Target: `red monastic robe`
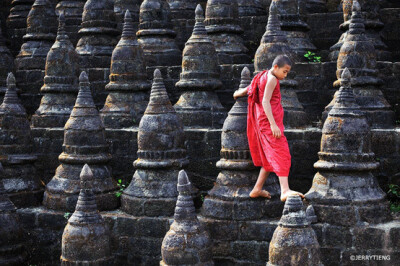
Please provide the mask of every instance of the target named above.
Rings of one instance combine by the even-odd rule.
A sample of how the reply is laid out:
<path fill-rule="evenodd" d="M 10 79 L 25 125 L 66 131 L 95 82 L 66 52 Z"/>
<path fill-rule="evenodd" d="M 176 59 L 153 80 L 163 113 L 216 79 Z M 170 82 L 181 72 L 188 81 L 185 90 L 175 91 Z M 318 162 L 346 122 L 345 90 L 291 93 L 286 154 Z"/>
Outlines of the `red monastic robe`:
<path fill-rule="evenodd" d="M 288 176 L 289 174 L 291 163 L 291 157 L 287 140 L 284 134 L 284 126 L 283 122 L 284 112 L 281 102 L 280 84 L 279 79 L 272 95 L 270 102 L 273 115 L 277 125 L 281 131 L 281 138 L 276 138 L 274 137 L 271 130 L 269 121 L 265 113 L 262 103 L 264 92 L 268 77 L 268 71 L 263 71 L 256 75 L 253 79 L 251 84 L 247 87 L 248 101 L 247 132 L 249 147 L 253 162 L 255 166 L 262 166 L 267 172 L 274 172 L 279 176 Z"/>

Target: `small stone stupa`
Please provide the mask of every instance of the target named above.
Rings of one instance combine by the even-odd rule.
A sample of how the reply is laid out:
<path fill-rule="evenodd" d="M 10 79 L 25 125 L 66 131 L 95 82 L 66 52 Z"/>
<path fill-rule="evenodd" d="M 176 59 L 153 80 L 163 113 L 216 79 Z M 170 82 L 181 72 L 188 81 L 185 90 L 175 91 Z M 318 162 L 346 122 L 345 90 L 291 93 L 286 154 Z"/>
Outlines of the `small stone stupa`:
<path fill-rule="evenodd" d="M 78 33 L 80 29 L 82 20 L 82 14 L 84 5 L 87 0 L 60 0 L 56 6 L 56 12 L 59 16 L 62 12 L 64 15 L 66 24 L 65 29 L 67 35 L 68 35 L 69 39 L 74 47 L 75 47 L 79 39 Z"/>
<path fill-rule="evenodd" d="M 11 3 L 10 13 L 7 19 L 6 23 L 8 36 L 11 42 L 10 49 L 11 47 L 11 52 L 15 57 L 19 53 L 21 46 L 23 43 L 23 37 L 26 33 L 27 21 L 27 16 L 31 9 L 31 7 L 35 0 L 13 0 Z"/>
<path fill-rule="evenodd" d="M 111 159 L 111 155 L 109 152 L 109 146 L 105 139 L 105 130 L 95 105 L 91 94 L 89 81 L 86 73 L 82 72 L 79 79 L 80 83 L 80 90 L 70 117 L 65 126 L 64 133 L 63 153 L 59 156 L 60 165 L 56 170 L 55 175 L 47 185 L 43 202 L 44 206 L 51 209 L 67 211 L 73 211 L 77 201 L 80 188 L 79 174 L 83 165 L 89 162 L 92 166 L 94 176 L 93 187 L 93 191 L 96 195 L 97 204 L 100 210 L 111 210 L 118 207 L 119 201 L 115 194 L 117 186 L 111 175 L 110 169 L 107 165 Z"/>
<path fill-rule="evenodd" d="M 278 11 L 280 15 L 281 25 L 282 29 L 286 35 L 288 40 L 288 44 L 291 49 L 297 54 L 299 60 L 307 60 L 304 56 L 308 51 L 316 51 L 316 47 L 311 42 L 307 32 L 310 30 L 308 24 L 301 19 L 299 10 L 301 7 L 301 5 L 305 5 L 305 1 L 293 0 L 273 0 L 277 5 Z"/>
<path fill-rule="evenodd" d="M 177 189 L 179 194 L 175 209 L 174 220 L 170 227 L 170 229 L 163 240 L 161 249 L 162 259 L 160 265 L 164 266 L 171 265 L 200 265 L 209 266 L 214 265 L 212 258 L 212 244 L 208 233 L 200 223 L 197 217 L 192 197 L 192 187 L 185 170 L 180 170 L 178 178 L 178 184 Z"/>
<path fill-rule="evenodd" d="M 81 28 L 79 31 L 80 38 L 75 49 L 80 57 L 80 64 L 81 70 L 85 70 L 89 75 L 91 89 L 96 106 L 103 106 L 107 95 L 106 91 L 104 90 L 105 86 L 109 81 L 109 75 L 112 52 L 118 41 L 117 37 L 119 33 L 118 29 L 117 31 L 114 10 L 114 0 L 87 0 L 84 6 Z"/>
<path fill-rule="evenodd" d="M 196 16 L 196 23 L 194 27 L 192 35 L 186 44 L 183 52 L 182 69 L 179 82 L 176 83 L 176 87 L 183 91 L 178 101 L 174 106 L 175 109 L 182 120 L 185 126 L 192 127 L 220 128 L 226 116 L 226 112 L 219 99 L 215 91 L 223 86 L 220 80 L 220 69 L 218 63 L 218 57 L 213 44 L 207 34 L 204 24 L 204 13 L 202 7 L 198 5 L 195 12 Z"/>
<path fill-rule="evenodd" d="M 351 85 L 353 81 L 350 71 L 347 67 L 341 74 L 341 86 L 336 96 L 335 103 L 329 113 L 322 130 L 321 150 L 318 154 L 320 160 L 313 165 L 318 171 L 313 180 L 313 185 L 306 195 L 306 199 L 310 201 L 314 208 L 319 222 L 351 226 L 361 222 L 376 223 L 387 222 L 390 218 L 389 208 L 386 195 L 382 190 L 372 172 L 378 167 L 379 163 L 375 161 L 374 154 L 371 150 L 370 137 L 370 128 L 366 118 L 360 107 L 356 102 Z"/>
<path fill-rule="evenodd" d="M 139 17 L 139 12 L 140 8 L 141 0 L 115 0 L 114 3 L 114 12 L 116 17 L 117 27 L 120 32 L 122 32 L 124 23 L 124 19 L 126 11 L 129 10 L 129 11 L 131 15 L 132 23 L 131 21 L 132 26 L 132 30 L 136 33 L 138 29 Z"/>
<path fill-rule="evenodd" d="M 377 59 L 380 61 L 391 61 L 391 54 L 388 50 L 388 48 L 382 40 L 380 33 L 384 25 L 380 20 L 380 3 L 375 3 L 377 1 L 361 0 L 361 10 L 359 12 L 364 19 L 366 32 L 365 33 L 367 38 L 373 45 L 376 51 L 377 55 Z M 336 61 L 338 58 L 341 46 L 342 46 L 345 38 L 348 33 L 352 12 L 353 0 L 343 0 L 342 7 L 343 5 L 343 12 L 344 22 L 338 28 L 344 32 L 337 43 L 330 48 L 329 60 Z"/>
<path fill-rule="evenodd" d="M 59 26 L 56 40 L 49 52 L 47 56 L 44 83 L 41 89 L 42 98 L 41 103 L 38 109 L 32 117 L 32 127 L 43 127 L 50 128 L 59 127 L 63 127 L 68 119 L 73 108 L 78 91 L 79 59 L 72 44 L 69 39 L 65 29 L 65 18 L 63 12 L 59 17 Z"/>
<path fill-rule="evenodd" d="M 366 112 L 366 116 L 372 128 L 393 128 L 395 124 L 395 115 L 379 87 L 384 83 L 377 76 L 378 72 L 377 68 L 376 53 L 373 43 L 367 37 L 365 33 L 364 20 L 361 13 L 361 8 L 357 0 L 353 0 L 353 10 L 348 33 L 345 38 L 338 57 L 336 75 L 338 80 L 333 83 L 335 87 L 340 86 L 340 78 L 345 68 L 348 68 L 353 77 L 351 81 L 356 101 L 362 110 Z M 336 95 L 329 105 L 325 109 L 323 116 L 324 119 L 336 101 Z"/>
<path fill-rule="evenodd" d="M 272 68 L 272 63 L 276 56 L 284 54 L 291 58 L 293 63 L 299 58 L 288 45 L 286 36 L 281 30 L 278 15 L 278 11 L 276 2 L 272 0 L 270 7 L 268 23 L 266 27 L 266 31 L 263 36 L 259 47 L 256 52 L 254 60 L 255 72 L 256 73 Z M 298 85 L 297 81 L 290 78 L 280 81 L 282 101 L 282 105 L 284 109 L 284 125 L 288 128 L 294 128 L 303 127 L 309 124 L 308 117 L 299 101 L 295 90 Z"/>
<path fill-rule="evenodd" d="M 169 100 L 163 81 L 160 70 L 156 69 L 154 73 L 154 78 L 150 96 L 150 100 L 146 110 L 139 124 L 138 141 L 138 159 L 133 163 L 136 170 L 130 184 L 124 191 L 121 197 L 122 210 L 134 216 L 173 216 L 175 205 L 177 197 L 176 182 L 176 178 L 179 170 L 185 167 L 188 163 L 185 146 L 185 140 L 182 122 L 177 115 Z"/>
<path fill-rule="evenodd" d="M 19 53 L 15 59 L 17 83 L 22 92 L 24 105 L 27 110 L 28 114 L 32 114 L 38 107 L 40 100 L 39 92 L 42 85 L 45 72 L 46 58 L 48 53 L 56 38 L 57 26 L 57 20 L 54 7 L 49 0 L 36 0 L 29 13 L 27 19 L 27 27 L 26 34 L 23 38 L 24 42 Z"/>
<path fill-rule="evenodd" d="M 7 195 L 3 185 L 4 170 L 0 162 L 0 240 L 1 238 L 0 247 L 0 265 L 25 265 L 27 257 L 26 249 L 23 243 L 24 237 L 24 232 L 19 220 L 19 216 L 16 212 L 16 208 Z"/>
<path fill-rule="evenodd" d="M 77 265 L 87 265 L 91 266 L 104 265 L 113 265 L 113 258 L 111 254 L 110 241 L 110 232 L 104 220 L 97 209 L 96 198 L 94 191 L 96 182 L 92 172 L 89 166 L 85 164 L 80 174 L 80 189 L 79 198 L 76 205 L 75 211 L 69 219 L 62 236 L 62 252 L 60 260 L 62 266 Z"/>
<path fill-rule="evenodd" d="M 39 205 L 43 194 L 43 190 L 39 180 L 36 174 L 36 169 L 34 164 L 37 158 L 33 154 L 33 142 L 29 123 L 26 112 L 17 95 L 15 76 L 10 72 L 7 78 L 7 90 L 3 102 L 0 106 L 0 161 L 4 168 L 4 173 L 1 178 L 6 192 L 15 205 L 19 208 Z"/>
<path fill-rule="evenodd" d="M 218 57 L 220 65 L 227 64 L 245 64 L 250 62 L 250 58 L 247 54 L 248 50 L 245 46 L 242 37 L 243 30 L 238 22 L 239 16 L 237 0 L 208 0 L 207 4 L 205 20 L 204 22 L 207 32 L 215 47 Z"/>
<path fill-rule="evenodd" d="M 131 127 L 138 124 L 146 108 L 148 101 L 148 91 L 151 86 L 147 79 L 146 68 L 142 49 L 139 45 L 136 38 L 133 22 L 130 11 L 126 10 L 125 21 L 123 30 L 120 41 L 115 48 L 112 55 L 110 82 L 105 88 L 109 93 L 101 113 L 102 120 L 106 128 L 122 128 Z"/>
<path fill-rule="evenodd" d="M 139 21 L 139 29 L 137 33 L 138 40 L 144 52 L 145 60 L 147 66 L 175 66 L 180 65 L 182 56 L 182 54 L 175 41 L 176 32 L 173 29 L 173 25 L 171 20 L 170 7 L 166 0 L 144 0 L 140 6 Z"/>
<path fill-rule="evenodd" d="M 5 43 L 5 39 L 2 34 L 1 28 L 1 24 L 0 27 L 0 101 L 2 101 L 7 88 L 6 81 L 6 80 L 8 73 L 13 71 L 14 69 L 14 59 L 10 51 L 7 47 Z"/>
<path fill-rule="evenodd" d="M 317 235 L 311 227 L 302 202 L 300 196 L 288 196 L 284 207 L 283 214 L 273 235 L 269 247 L 269 261 L 266 266 L 291 265 L 304 265 L 323 266 L 320 257 L 320 247 L 317 239 Z"/>

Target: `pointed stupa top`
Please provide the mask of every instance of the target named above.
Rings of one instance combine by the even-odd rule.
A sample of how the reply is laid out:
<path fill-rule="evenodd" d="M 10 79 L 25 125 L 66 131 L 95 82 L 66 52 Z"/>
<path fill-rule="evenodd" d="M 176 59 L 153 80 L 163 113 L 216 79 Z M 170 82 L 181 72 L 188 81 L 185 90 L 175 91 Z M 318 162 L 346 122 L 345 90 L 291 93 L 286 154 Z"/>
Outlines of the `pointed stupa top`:
<path fill-rule="evenodd" d="M 56 40 L 59 41 L 69 41 L 69 38 L 66 32 L 65 25 L 65 18 L 64 11 L 61 11 L 58 20 L 59 20 L 59 24 L 57 33 L 57 37 Z"/>
<path fill-rule="evenodd" d="M 337 69 L 336 73 L 337 79 L 334 83 L 334 87 L 340 85 L 340 78 L 343 71 L 348 66 L 352 76 L 352 86 L 365 85 L 377 85 L 383 82 L 377 78 L 376 59 L 377 57 L 375 48 L 372 42 L 366 37 L 365 32 L 364 20 L 361 11 L 359 1 L 355 0 L 353 2 L 352 14 L 348 32 L 341 47 L 337 62 Z"/>
<path fill-rule="evenodd" d="M 150 95 L 150 100 L 145 112 L 145 114 L 153 114 L 172 113 L 176 113 L 169 99 L 160 70 L 156 69 L 154 72 L 153 78 L 153 82 Z"/>
<path fill-rule="evenodd" d="M 356 34 L 356 33 L 359 34 L 365 33 L 365 29 L 364 20 L 361 11 L 361 7 L 358 1 L 359 0 L 353 0 L 352 10 L 352 14 L 350 23 L 349 28 L 349 33 Z"/>
<path fill-rule="evenodd" d="M 287 38 L 285 33 L 281 30 L 280 21 L 278 15 L 278 10 L 276 2 L 272 1 L 270 5 L 270 10 L 266 30 L 261 40 L 260 45 L 257 50 L 255 54 L 254 63 L 255 69 L 255 73 L 268 69 L 272 67 L 273 60 L 279 55 L 285 54 L 285 55 L 289 56 L 292 61 L 296 61 L 298 59 L 296 55 L 289 46 Z M 280 82 L 284 85 L 292 86 L 296 86 L 298 82 L 287 80 Z"/>
<path fill-rule="evenodd" d="M 27 18 L 27 25 L 26 34 L 23 38 L 26 40 L 42 40 L 40 39 L 49 40 L 53 40 L 56 38 L 57 26 L 57 19 L 54 7 L 52 3 L 48 0 L 36 0 L 32 6 Z"/>
<path fill-rule="evenodd" d="M 59 16 L 59 23 L 56 41 L 55 41 L 47 55 L 44 82 L 44 84 L 41 89 L 41 93 L 50 92 L 77 92 L 77 79 L 76 77 L 79 72 L 79 59 L 74 47 L 70 41 L 65 29 L 65 17 L 63 11 Z"/>
<path fill-rule="evenodd" d="M 26 112 L 24 107 L 23 107 L 19 98 L 17 94 L 16 87 L 16 80 L 14 74 L 10 72 L 7 77 L 7 89 L 4 97 L 3 102 L 0 106 L 0 113 L 12 113 L 16 115 L 25 116 L 26 116 Z"/>
<path fill-rule="evenodd" d="M 294 195 L 296 196 L 288 196 L 284 206 L 283 214 L 278 224 L 279 226 L 293 228 L 299 228 L 306 227 L 310 225 L 310 221 L 307 218 L 307 216 L 304 210 L 302 201 L 300 197 L 301 196 Z"/>
<path fill-rule="evenodd" d="M 95 104 L 94 103 L 90 88 L 90 85 L 88 76 L 85 71 L 82 71 L 79 77 L 79 91 L 74 108 L 71 115 L 75 115 L 75 108 L 79 107 L 80 108 L 86 107 L 87 108 L 96 108 Z"/>
<path fill-rule="evenodd" d="M 195 11 L 196 17 L 196 22 L 191 36 L 185 45 L 183 53 L 182 68 L 182 72 L 180 75 L 180 79 L 176 84 L 177 88 L 190 90 L 215 90 L 222 86 L 220 79 L 220 69 L 218 63 L 218 59 L 214 44 L 208 36 L 204 23 L 204 12 L 200 4 L 198 4 Z"/>
<path fill-rule="evenodd" d="M 68 222 L 72 224 L 84 224 L 99 223 L 104 221 L 98 211 L 95 197 L 93 192 L 92 187 L 94 181 L 92 172 L 89 166 L 85 164 L 81 172 L 80 176 L 81 184 L 81 188 L 78 200 L 75 211 L 71 217 L 70 217 Z"/>
<path fill-rule="evenodd" d="M 106 86 L 106 90 L 113 91 L 133 91 L 148 90 L 151 86 L 147 79 L 146 67 L 142 48 L 140 46 L 137 39 L 130 10 L 126 10 L 124 19 L 124 23 L 121 38 L 112 53 L 110 75 L 110 82 Z"/>
<path fill-rule="evenodd" d="M 174 217 L 175 221 L 197 220 L 197 215 L 196 215 L 194 203 L 192 197 L 192 186 L 186 173 L 184 170 L 180 170 L 178 177 L 178 182 L 177 189 L 179 194 L 176 205 Z"/>
<path fill-rule="evenodd" d="M 247 129 L 247 97 L 239 97 L 229 112 L 227 119 L 225 119 L 222 130 L 221 141 L 221 160 L 218 161 L 216 167 L 224 169 L 242 169 L 244 168 L 253 169 L 247 138 L 246 127 Z M 245 88 L 250 85 L 252 79 L 250 71 L 247 67 L 244 67 L 241 73 L 241 81 L 239 89 Z"/>
<path fill-rule="evenodd" d="M 355 171 L 369 171 L 377 168 L 379 163 L 374 160 L 374 154 L 371 150 L 370 141 L 370 128 L 364 113 L 361 111 L 360 106 L 356 103 L 351 85 L 351 73 L 347 67 L 342 73 L 341 82 L 342 86 L 340 88 L 334 105 L 329 113 L 322 130 L 321 150 L 318 154 L 320 160 L 313 166 L 318 169 L 328 169 L 334 171 L 340 171 L 344 170 Z"/>
<path fill-rule="evenodd" d="M 181 170 L 178 176 L 178 189 L 179 195 L 176 204 L 174 217 L 174 221 L 171 225 L 169 230 L 163 240 L 162 247 L 161 246 L 162 260 L 160 265 L 164 266 L 169 265 L 215 265 L 212 261 L 212 246 L 209 235 L 199 221 L 196 214 L 192 196 L 191 184 L 185 171 Z"/>
<path fill-rule="evenodd" d="M 175 31 L 173 31 L 173 25 L 171 21 L 170 7 L 166 0 L 144 0 L 140 6 L 139 21 L 139 28 L 138 35 L 148 32 L 142 30 L 151 30 L 153 31 L 158 29 L 162 29 L 165 31 L 157 31 L 157 35 L 161 33 L 172 35 L 176 35 Z"/>
<path fill-rule="evenodd" d="M 0 163 L 0 213 L 9 212 L 14 212 L 16 209 L 15 205 L 14 205 L 6 194 L 6 193 L 3 182 L 4 173 L 4 169 L 1 162 Z"/>
<path fill-rule="evenodd" d="M 139 159 L 134 162 L 135 167 L 140 167 L 161 168 L 174 166 L 178 166 L 182 167 L 188 163 L 184 142 L 185 138 L 184 136 L 183 125 L 169 99 L 162 77 L 160 70 L 156 69 L 154 72 L 154 77 L 149 102 L 145 112 L 139 124 L 138 147 L 138 155 Z"/>

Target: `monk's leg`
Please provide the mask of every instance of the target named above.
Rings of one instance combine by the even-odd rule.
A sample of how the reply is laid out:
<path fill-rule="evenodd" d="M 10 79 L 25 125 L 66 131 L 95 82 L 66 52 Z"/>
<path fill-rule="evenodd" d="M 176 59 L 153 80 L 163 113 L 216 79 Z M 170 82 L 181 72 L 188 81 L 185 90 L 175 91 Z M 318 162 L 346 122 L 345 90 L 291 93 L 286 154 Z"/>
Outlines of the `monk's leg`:
<path fill-rule="evenodd" d="M 295 191 L 291 190 L 289 187 L 288 181 L 288 177 L 286 176 L 279 176 L 280 185 L 281 189 L 281 201 L 286 201 L 287 197 L 290 195 L 298 195 L 304 198 L 304 196 L 302 193 Z"/>
<path fill-rule="evenodd" d="M 262 190 L 262 189 L 269 174 L 263 167 L 261 167 L 259 175 L 255 185 L 252 191 L 250 192 L 249 196 L 253 198 L 260 197 L 272 198 L 269 192 L 265 190 Z"/>

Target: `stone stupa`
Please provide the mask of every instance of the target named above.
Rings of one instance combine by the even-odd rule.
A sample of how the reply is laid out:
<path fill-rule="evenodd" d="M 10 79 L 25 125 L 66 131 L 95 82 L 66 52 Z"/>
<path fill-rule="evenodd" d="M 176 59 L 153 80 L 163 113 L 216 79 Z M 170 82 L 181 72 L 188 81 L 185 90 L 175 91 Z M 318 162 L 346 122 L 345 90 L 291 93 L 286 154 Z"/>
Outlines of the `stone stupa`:
<path fill-rule="evenodd" d="M 94 104 L 90 89 L 90 84 L 86 73 L 82 72 L 79 79 L 80 83 L 80 87 L 76 102 L 69 118 L 64 127 L 64 136 L 63 151 L 59 157 L 60 164 L 56 170 L 55 175 L 46 186 L 43 203 L 45 207 L 52 209 L 66 211 L 73 211 L 77 202 L 80 189 L 80 185 L 79 174 L 84 164 L 90 163 L 94 175 L 93 188 L 99 210 L 109 210 L 116 209 L 119 204 L 119 200 L 115 195 L 117 186 L 111 175 L 111 170 L 108 165 L 111 159 L 111 155 L 109 151 L 109 146 L 105 138 L 105 130 L 99 114 Z"/>
<path fill-rule="evenodd" d="M 106 85 L 106 89 L 109 93 L 101 113 L 102 120 L 106 128 L 123 128 L 132 127 L 138 124 L 146 108 L 148 101 L 148 92 L 151 86 L 147 79 L 146 68 L 143 51 L 138 42 L 135 34 L 133 22 L 130 11 L 126 10 L 125 21 L 121 38 L 114 50 L 112 55 L 111 66 L 110 83 Z"/>
<path fill-rule="evenodd" d="M 86 163 L 80 173 L 80 187 L 79 198 L 76 205 L 75 210 L 71 217 L 68 219 L 68 223 L 63 231 L 62 242 L 62 252 L 60 260 L 62 266 L 79 265 L 87 265 L 91 266 L 106 265 L 113 265 L 113 257 L 111 254 L 111 247 L 110 232 L 104 220 L 97 209 L 96 197 L 93 191 L 95 184 L 94 174 Z"/>
<path fill-rule="evenodd" d="M 220 128 L 226 116 L 226 112 L 219 99 L 215 91 L 223 86 L 220 80 L 220 69 L 218 63 L 218 57 L 214 46 L 208 35 L 203 22 L 204 18 L 204 13 L 202 7 L 198 5 L 195 12 L 196 16 L 196 23 L 194 27 L 192 35 L 186 43 L 183 53 L 182 64 L 182 71 L 180 75 L 180 79 L 175 86 L 183 92 L 174 107 L 185 126 L 191 127 Z"/>
<path fill-rule="evenodd" d="M 42 128 L 52 128 L 59 127 L 63 128 L 70 115 L 75 102 L 76 97 L 78 93 L 79 58 L 66 32 L 65 25 L 65 18 L 63 13 L 59 17 L 59 26 L 56 40 L 47 55 L 44 82 L 44 84 L 41 89 L 42 99 L 38 109 L 32 117 L 32 126 Z"/>

